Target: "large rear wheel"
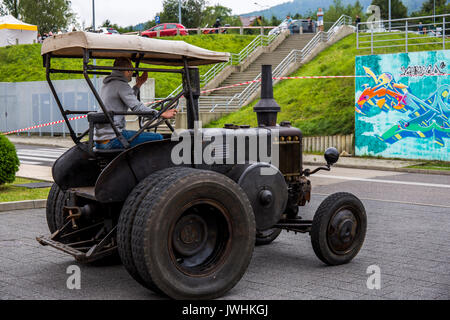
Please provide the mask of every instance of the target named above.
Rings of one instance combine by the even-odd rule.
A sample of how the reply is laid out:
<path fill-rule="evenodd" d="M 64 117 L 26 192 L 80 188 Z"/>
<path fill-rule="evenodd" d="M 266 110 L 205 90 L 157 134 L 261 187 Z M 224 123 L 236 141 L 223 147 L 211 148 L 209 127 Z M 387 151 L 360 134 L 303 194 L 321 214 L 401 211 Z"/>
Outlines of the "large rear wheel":
<path fill-rule="evenodd" d="M 133 225 L 132 236 L 132 253 L 134 262 L 140 276 L 148 286 L 155 286 L 170 297 L 176 299 L 212 299 L 221 296 L 234 287 L 244 274 L 251 259 L 255 240 L 255 221 L 251 205 L 245 193 L 234 181 L 223 175 L 214 172 L 184 168 L 177 168 L 156 184 L 152 189 L 147 191 L 136 214 Z"/>

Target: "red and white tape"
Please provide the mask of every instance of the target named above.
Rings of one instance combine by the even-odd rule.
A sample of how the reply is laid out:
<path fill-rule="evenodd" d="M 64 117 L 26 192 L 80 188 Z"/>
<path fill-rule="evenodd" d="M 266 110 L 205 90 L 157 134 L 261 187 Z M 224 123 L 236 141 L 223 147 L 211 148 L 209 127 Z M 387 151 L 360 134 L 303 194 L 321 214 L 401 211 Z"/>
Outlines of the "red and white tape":
<path fill-rule="evenodd" d="M 9 134 L 22 132 L 49 126 L 58 124 L 63 123 L 66 121 L 64 120 L 60 120 L 52 122 L 49 123 L 41 124 L 26 128 L 16 130 L 7 132 L 6 133 L 2 133 L 3 135 L 7 135 Z M 70 121 L 80 119 L 88 117 L 87 116 L 87 115 L 82 115 L 84 116 L 79 116 L 67 119 Z"/>
<path fill-rule="evenodd" d="M 358 76 L 352 75 L 345 75 L 343 76 L 306 76 L 284 77 L 273 77 L 272 80 L 282 80 L 305 79 L 323 79 L 344 78 L 348 78 L 369 77 L 366 75 L 362 75 Z M 64 120 L 61 120 L 52 122 L 21 129 L 7 132 L 1 134 L 5 135 L 22 132 L 58 124 L 66 122 Z M 222 87 L 201 91 L 201 93 L 207 93 L 225 89 L 246 85 L 257 82 L 261 82 L 261 79 L 244 82 Z M 82 115 L 84 116 L 79 116 L 67 119 L 70 121 L 81 119 L 87 117 L 87 115 Z M 434 74 L 432 75 L 422 75 L 425 76 L 449 76 L 450 74 Z M 151 104 L 155 104 L 160 102 L 164 100 L 164 99 L 152 102 Z"/>

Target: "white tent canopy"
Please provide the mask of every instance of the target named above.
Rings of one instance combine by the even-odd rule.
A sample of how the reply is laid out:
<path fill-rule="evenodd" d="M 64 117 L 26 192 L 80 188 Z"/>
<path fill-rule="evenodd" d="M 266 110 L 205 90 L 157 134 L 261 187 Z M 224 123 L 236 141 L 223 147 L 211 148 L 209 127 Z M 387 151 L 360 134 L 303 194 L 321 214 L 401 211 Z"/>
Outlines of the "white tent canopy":
<path fill-rule="evenodd" d="M 0 47 L 9 45 L 22 44 L 31 44 L 37 42 L 37 26 L 33 25 L 27 24 L 21 21 L 10 15 L 0 17 Z"/>

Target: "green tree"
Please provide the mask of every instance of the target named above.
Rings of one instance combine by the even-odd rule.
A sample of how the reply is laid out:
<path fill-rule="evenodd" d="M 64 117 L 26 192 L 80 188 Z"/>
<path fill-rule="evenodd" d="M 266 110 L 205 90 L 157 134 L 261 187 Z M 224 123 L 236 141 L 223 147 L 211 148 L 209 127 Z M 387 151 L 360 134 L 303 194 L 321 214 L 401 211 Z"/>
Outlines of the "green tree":
<path fill-rule="evenodd" d="M 3 0 L 3 3 L 5 10 L 6 8 L 5 13 L 8 12 L 11 16 L 12 14 L 15 18 L 19 18 L 19 0 Z"/>
<path fill-rule="evenodd" d="M 227 18 L 231 17 L 231 15 L 232 9 L 220 5 L 217 5 L 213 6 L 209 6 L 204 9 L 202 13 L 201 25 L 199 26 L 204 26 L 207 24 L 210 26 L 212 26 L 216 20 L 216 19 L 220 19 L 222 25 L 226 23 L 229 23 Z"/>
<path fill-rule="evenodd" d="M 404 5 L 401 0 L 391 0 L 391 19 L 397 19 L 406 18 L 408 17 L 407 13 L 407 9 Z M 376 5 L 380 8 L 381 14 L 381 19 L 384 20 L 388 20 L 389 18 L 389 0 L 372 0 L 372 5 Z"/>
<path fill-rule="evenodd" d="M 279 19 L 274 15 L 273 14 L 270 20 L 270 25 L 273 26 L 279 26 L 277 25 L 281 24 L 282 20 Z"/>
<path fill-rule="evenodd" d="M 60 30 L 58 29 L 66 29 L 71 23 L 75 22 L 75 15 L 71 9 L 71 1 L 65 0 L 21 0 L 20 2 L 19 9 L 20 15 L 24 22 L 37 25 L 41 33 Z"/>
<path fill-rule="evenodd" d="M 12 183 L 15 179 L 15 174 L 19 168 L 19 160 L 17 156 L 15 147 L 9 140 L 6 136 L 0 134 L 0 185 L 7 183 Z"/>
<path fill-rule="evenodd" d="M 413 16 L 426 16 L 433 15 L 433 8 L 435 8 L 435 14 L 438 15 L 442 14 L 446 14 L 450 12 L 450 2 L 447 0 L 429 0 L 424 2 L 423 2 L 420 10 L 415 12 L 410 15 Z"/>
<path fill-rule="evenodd" d="M 102 23 L 102 27 L 112 27 L 111 21 L 108 19 L 106 20 Z"/>
<path fill-rule="evenodd" d="M 181 0 L 181 9 L 182 23 L 185 27 L 190 28 L 194 28 L 200 26 L 202 19 L 203 10 L 204 10 L 206 2 L 205 0 Z M 179 22 L 178 12 L 179 0 L 163 0 L 163 11 L 161 14 L 161 22 Z"/>

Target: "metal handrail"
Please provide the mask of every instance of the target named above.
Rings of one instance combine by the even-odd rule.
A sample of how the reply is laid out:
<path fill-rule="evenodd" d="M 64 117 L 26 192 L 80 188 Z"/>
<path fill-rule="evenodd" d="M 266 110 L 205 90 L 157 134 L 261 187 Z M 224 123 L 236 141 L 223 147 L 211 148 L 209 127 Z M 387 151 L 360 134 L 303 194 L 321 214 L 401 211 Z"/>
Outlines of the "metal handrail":
<path fill-rule="evenodd" d="M 324 41 L 324 36 L 327 42 L 332 38 L 340 27 L 347 24 L 351 25 L 352 21 L 351 17 L 346 15 L 342 15 L 331 27 L 328 32 L 318 32 L 308 43 L 302 50 L 294 49 L 284 58 L 272 72 L 273 77 L 278 77 L 290 66 L 292 62 L 300 62 L 304 60 L 320 43 Z M 238 105 L 242 106 L 259 87 L 261 82 L 253 82 L 246 87 L 241 93 L 234 96 L 229 100 L 231 101 L 238 100 Z M 259 74 L 253 79 L 258 81 L 261 77 L 261 74 Z"/>
<path fill-rule="evenodd" d="M 393 47 L 404 47 L 406 53 L 409 46 L 432 45 L 441 46 L 445 50 L 449 40 L 446 32 L 450 30 L 448 27 L 450 20 L 450 14 L 439 14 L 441 15 L 415 17 L 409 18 L 386 20 L 382 20 L 374 22 L 366 22 L 358 24 L 357 29 L 356 46 L 357 50 L 370 50 L 371 54 L 374 54 L 374 49 Z M 423 21 L 426 22 L 433 19 L 433 23 L 428 23 L 418 24 Z M 409 36 L 415 34 L 424 35 L 419 37 Z M 395 39 L 386 39 L 386 37 L 391 37 L 395 35 Z M 428 39 L 433 40 L 430 43 Z"/>
<path fill-rule="evenodd" d="M 231 57 L 229 61 L 217 64 L 206 72 L 206 73 L 200 76 L 200 84 L 205 85 L 226 67 L 230 65 L 238 65 L 244 60 L 259 47 L 266 46 L 270 45 L 277 37 L 280 34 L 273 34 L 271 35 L 259 35 L 251 42 L 244 48 L 238 53 L 231 53 Z M 171 93 L 170 93 L 168 97 L 177 95 L 182 89 L 182 83 Z"/>

